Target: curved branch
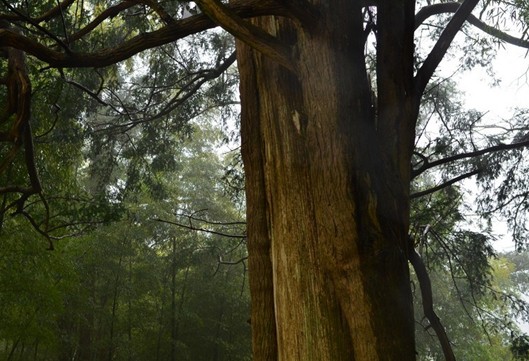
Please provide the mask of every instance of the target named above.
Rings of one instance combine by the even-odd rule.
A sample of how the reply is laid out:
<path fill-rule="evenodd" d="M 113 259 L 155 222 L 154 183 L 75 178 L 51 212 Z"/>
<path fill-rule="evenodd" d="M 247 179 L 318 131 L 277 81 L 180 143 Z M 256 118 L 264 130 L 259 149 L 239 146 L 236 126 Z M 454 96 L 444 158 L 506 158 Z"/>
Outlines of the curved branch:
<path fill-rule="evenodd" d="M 151 0 L 125 0 L 118 4 L 110 7 L 105 10 L 84 27 L 69 37 L 70 42 L 78 40 L 98 27 L 101 23 L 107 19 L 110 19 L 116 16 L 121 12 L 136 5 L 143 4 L 149 7 L 167 24 L 175 23 L 175 19 L 170 16 L 159 4 Z"/>
<path fill-rule="evenodd" d="M 218 262 L 219 264 L 230 265 L 236 265 L 246 261 L 248 258 L 248 256 L 242 258 L 236 261 L 224 261 L 220 255 L 218 255 Z"/>
<path fill-rule="evenodd" d="M 217 0 L 197 0 L 196 2 L 203 12 L 224 29 L 248 45 L 274 60 L 288 69 L 294 70 L 294 64 L 292 60 L 289 47 L 279 41 L 273 36 L 254 25 L 244 20 Z"/>
<path fill-rule="evenodd" d="M 501 144 L 472 152 L 463 153 L 444 158 L 434 161 L 425 164 L 414 172 L 412 178 L 414 178 L 431 168 L 459 160 L 480 156 L 487 154 L 496 152 L 521 148 L 529 146 L 529 139 L 524 141 L 515 143 L 507 144 Z"/>
<path fill-rule="evenodd" d="M 54 249 L 54 245 L 51 236 L 45 231 L 41 229 L 39 225 L 29 213 L 25 211 L 21 211 L 20 213 L 28 220 L 35 230 L 43 236 L 48 240 L 48 246 L 47 250 L 53 251 Z"/>
<path fill-rule="evenodd" d="M 441 61 L 453 40 L 461 28 L 463 24 L 477 4 L 480 0 L 465 0 L 458 8 L 450 21 L 444 30 L 420 69 L 418 71 L 415 78 L 415 93 L 416 101 L 418 102 L 422 95 L 426 86 L 431 78 L 437 67 Z"/>
<path fill-rule="evenodd" d="M 218 77 L 226 71 L 236 60 L 236 53 L 235 51 L 220 64 L 214 68 L 208 70 L 203 74 L 194 78 L 187 84 L 183 86 L 161 111 L 161 112 L 150 118 L 149 121 L 158 119 L 168 114 L 181 104 L 183 103 L 197 92 L 201 88 L 203 84 Z"/>
<path fill-rule="evenodd" d="M 124 1 L 116 5 L 110 7 L 105 10 L 100 14 L 93 20 L 84 27 L 75 33 L 69 36 L 70 43 L 71 42 L 78 40 L 93 30 L 106 19 L 115 17 L 122 11 L 141 3 L 141 1 L 135 0 L 127 0 L 129 1 Z"/>
<path fill-rule="evenodd" d="M 50 20 L 55 17 L 60 15 L 62 11 L 66 9 L 77 0 L 64 0 L 63 2 L 57 5 L 44 13 L 40 16 L 36 18 L 32 19 L 35 23 L 39 23 Z M 25 20 L 25 18 L 20 16 L 16 14 L 0 14 L 0 20 L 15 21 Z"/>
<path fill-rule="evenodd" d="M 484 32 L 492 36 L 509 44 L 525 48 L 529 48 L 529 41 L 528 41 L 512 36 L 485 23 L 472 14 L 470 14 L 467 19 L 468 22 Z M 416 15 L 415 22 L 415 30 L 427 19 L 432 16 L 444 13 L 452 13 L 456 12 L 460 5 L 460 3 L 454 2 L 452 3 L 443 3 L 435 4 L 423 7 Z"/>
<path fill-rule="evenodd" d="M 92 67 L 105 67 L 127 59 L 145 50 L 164 45 L 189 35 L 215 27 L 215 23 L 205 15 L 201 14 L 173 22 L 158 30 L 138 35 L 113 48 L 108 48 L 92 53 L 80 53 L 76 52 L 66 53 L 55 51 L 36 41 L 8 29 L 0 29 L 0 44 L 19 49 L 49 64 L 50 67 L 69 67 L 73 68 Z M 287 8 L 272 0 L 239 0 L 233 2 L 229 7 L 234 13 L 241 17 L 249 17 L 269 15 L 291 16 Z"/>
<path fill-rule="evenodd" d="M 442 348 L 446 361 L 454 361 L 456 360 L 448 337 L 444 328 L 439 318 L 435 312 L 433 306 L 432 288 L 430 279 L 425 265 L 420 256 L 414 248 L 411 248 L 409 256 L 409 260 L 413 267 L 420 285 L 424 315 L 428 318 L 430 324 L 436 333 Z"/>
<path fill-rule="evenodd" d="M 36 19 L 34 19 L 38 22 L 48 21 L 57 16 L 61 15 L 69 6 L 73 4 L 76 0 L 64 0 L 63 2 L 58 4 L 58 5 L 46 12 Z"/>
<path fill-rule="evenodd" d="M 65 73 L 61 71 L 61 78 L 65 83 L 73 86 L 78 89 L 87 94 L 96 101 L 100 104 L 104 106 L 109 106 L 109 104 L 99 97 L 98 94 L 92 91 L 85 86 L 84 85 L 72 80 L 67 79 L 64 74 Z"/>
<path fill-rule="evenodd" d="M 244 226 L 248 223 L 243 221 L 223 222 L 209 221 L 204 219 L 195 217 L 191 215 L 179 214 L 179 216 L 185 217 L 196 221 L 214 225 L 229 226 L 235 226 L 244 225 Z"/>
<path fill-rule="evenodd" d="M 24 188 L 17 186 L 6 186 L 0 189 L 0 193 L 7 193 L 12 192 L 21 193 L 20 197 L 6 208 L 6 209 L 16 206 L 16 213 L 23 213 L 25 201 L 33 194 L 41 194 L 42 188 L 35 161 L 35 154 L 30 121 L 31 119 L 31 99 L 32 89 L 30 80 L 27 69 L 25 56 L 22 51 L 15 49 L 8 49 L 7 53 L 8 59 L 7 79 L 6 83 L 7 89 L 6 109 L 11 123 L 9 132 L 11 139 L 1 139 L 14 144 L 8 154 L 4 156 L 0 166 L 0 175 L 11 165 L 20 149 L 24 149 L 24 159 L 28 174 L 30 183 L 30 187 Z M 47 203 L 45 203 L 47 211 L 48 210 Z"/>

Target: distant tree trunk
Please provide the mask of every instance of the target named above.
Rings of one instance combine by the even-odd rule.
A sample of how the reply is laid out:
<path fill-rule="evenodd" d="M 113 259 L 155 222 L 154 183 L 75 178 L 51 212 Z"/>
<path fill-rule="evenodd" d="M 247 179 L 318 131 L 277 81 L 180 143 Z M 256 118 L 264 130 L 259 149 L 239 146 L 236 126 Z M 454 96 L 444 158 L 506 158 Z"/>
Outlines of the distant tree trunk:
<path fill-rule="evenodd" d="M 22 341 L 21 345 L 19 349 L 19 355 L 18 360 L 24 360 L 25 358 L 26 349 L 26 345 L 25 341 Z"/>
<path fill-rule="evenodd" d="M 179 337 L 180 323 L 180 318 L 183 312 L 185 301 L 188 277 L 190 268 L 188 264 L 184 272 L 184 277 L 179 295 L 176 288 L 177 286 L 177 277 L 179 270 L 177 262 L 178 249 L 176 242 L 176 238 L 172 238 L 172 243 L 171 274 L 171 318 L 170 316 L 171 339 L 170 360 L 175 361 L 177 358 L 177 346 Z M 178 297 L 178 303 L 177 300 L 177 295 Z"/>
<path fill-rule="evenodd" d="M 115 328 L 116 316 L 119 304 L 118 305 L 118 300 L 120 284 L 120 272 L 122 263 L 123 255 L 120 255 L 118 265 L 117 273 L 115 278 L 113 294 L 111 315 L 108 345 L 108 360 L 112 361 L 114 357 L 113 353 L 114 349 L 114 340 Z"/>
<path fill-rule="evenodd" d="M 59 353 L 57 359 L 59 361 L 70 361 L 74 358 L 75 352 L 77 345 L 77 330 L 74 324 L 73 315 L 69 314 L 69 317 L 63 314 L 58 321 L 58 326 L 60 337 L 59 349 Z"/>
<path fill-rule="evenodd" d="M 96 305 L 88 304 L 86 310 L 82 311 L 82 316 L 80 320 L 78 339 L 78 352 L 76 360 L 81 361 L 91 361 L 94 352 L 93 347 L 94 344 L 93 339 L 93 333 L 97 334 L 95 327 L 95 312 L 94 308 Z M 92 300 L 96 300 L 96 295 L 97 273 L 95 267 L 92 267 L 88 275 L 88 279 L 86 281 L 85 287 L 87 287 Z"/>
<path fill-rule="evenodd" d="M 332 1 L 333 8 L 319 4 L 321 23 L 313 32 L 283 18 L 269 17 L 252 20 L 254 24 L 294 47 L 295 73 L 286 69 L 240 42 L 236 43 L 241 80 L 242 120 L 242 149 L 246 178 L 250 288 L 252 299 L 253 352 L 255 361 L 296 360 L 340 361 L 415 360 L 414 323 L 408 264 L 408 204 L 411 151 L 413 144 L 413 131 L 409 126 L 417 112 L 410 100 L 411 93 L 413 41 L 413 6 L 411 1 L 379 1 L 379 17 L 395 17 L 386 29 L 378 29 L 378 75 L 386 77 L 379 81 L 378 115 L 375 111 L 364 56 L 364 34 L 360 1 Z M 392 58 L 386 56 L 391 47 L 405 47 Z"/>
<path fill-rule="evenodd" d="M 176 287 L 177 265 L 176 258 L 177 254 L 176 243 L 176 239 L 177 238 L 173 237 L 171 242 L 172 246 L 171 269 L 171 317 L 170 315 L 171 323 L 171 334 L 170 361 L 176 361 L 176 348 L 178 336 L 177 323 L 177 318 L 176 295 Z"/>
<path fill-rule="evenodd" d="M 133 351 L 132 336 L 132 292 L 129 286 L 133 284 L 132 273 L 132 263 L 133 257 L 131 253 L 128 259 L 128 280 L 127 284 L 129 285 L 127 297 L 127 335 L 128 345 L 127 347 L 128 361 L 132 360 Z M 129 246 L 131 251 L 133 250 L 132 245 L 132 240 L 130 240 Z"/>
<path fill-rule="evenodd" d="M 20 338 L 18 338 L 13 344 L 9 353 L 8 358 L 7 356 L 7 361 L 9 361 L 13 360 L 14 354 L 15 356 L 15 352 L 17 349 L 17 347 L 20 341 Z"/>
<path fill-rule="evenodd" d="M 33 355 L 33 361 L 34 361 L 38 360 L 38 351 L 39 341 L 40 340 L 36 339 L 34 344 Z"/>

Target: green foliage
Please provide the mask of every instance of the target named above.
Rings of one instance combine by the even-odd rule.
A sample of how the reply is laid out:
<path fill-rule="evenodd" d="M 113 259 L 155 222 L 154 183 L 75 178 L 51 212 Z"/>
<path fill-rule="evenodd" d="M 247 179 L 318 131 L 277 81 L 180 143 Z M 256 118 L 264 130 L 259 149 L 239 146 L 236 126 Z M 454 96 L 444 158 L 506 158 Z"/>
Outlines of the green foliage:
<path fill-rule="evenodd" d="M 412 186 L 412 194 L 424 194 L 412 200 L 411 235 L 429 271 L 433 290 L 433 306 L 446 329 L 458 360 L 508 360 L 519 356 L 523 346 L 524 335 L 517 324 L 527 319 L 528 309 L 521 292 L 515 285 L 522 281 L 524 272 L 517 272 L 517 264 L 503 257 L 498 258 L 491 244 L 494 239 L 491 230 L 490 210 L 498 205 L 497 200 L 505 194 L 523 191 L 525 174 L 512 169 L 505 179 L 516 177 L 517 181 L 501 182 L 506 167 L 514 167 L 521 162 L 520 151 L 500 152 L 443 164 L 430 173 L 428 167 L 429 163 L 472 152 L 481 147 L 494 146 L 508 140 L 508 133 L 493 137 L 484 135 L 481 130 L 482 114 L 473 110 L 467 111 L 457 99 L 454 83 L 449 79 L 442 79 L 426 92 L 420 117 L 414 169 L 417 175 Z M 444 357 L 436 336 L 423 314 L 420 292 L 416 290 L 417 347 L 421 360 L 442 360 Z M 478 183 L 484 185 L 478 199 L 486 223 L 466 215 L 475 211 L 468 206 L 469 198 L 463 196 L 463 186 L 448 183 L 452 178 L 478 169 Z M 525 216 L 511 214 L 518 223 Z"/>
<path fill-rule="evenodd" d="M 222 179 L 227 161 L 220 157 L 218 150 L 225 136 L 216 124 L 227 122 L 234 109 L 216 110 L 220 104 L 235 104 L 237 77 L 232 70 L 217 79 L 214 69 L 222 64 L 233 49 L 233 42 L 225 33 L 211 32 L 192 38 L 193 46 L 183 41 L 150 51 L 122 65 L 101 69 L 41 71 L 42 64 L 34 59 L 29 62 L 34 92 L 32 105 L 37 163 L 45 200 L 32 195 L 25 207 L 37 225 L 47 230 L 55 245 L 55 252 L 45 252 L 46 239 L 21 213 L 11 218 L 9 206 L 17 197 L 4 194 L 0 233 L 0 358 L 14 360 L 40 359 L 45 360 L 167 360 L 250 360 L 249 298 L 246 275 L 245 227 L 241 203 L 233 203 Z M 117 17 L 77 45 L 78 50 L 117 43 L 139 31 L 156 27 L 155 16 L 145 18 L 131 11 Z M 101 12 L 108 2 L 89 1 L 81 14 L 73 8 L 64 17 L 68 27 L 81 28 L 91 13 Z M 27 173 L 17 161 L 1 182 L 19 184 Z M 61 29 L 62 24 L 52 21 L 47 26 Z M 173 1 L 175 15 L 180 5 Z"/>
<path fill-rule="evenodd" d="M 163 188 L 164 198 L 137 183 L 118 198 L 124 212 L 111 223 L 104 223 L 82 236 L 57 242 L 57 251 L 45 253 L 37 235 L 24 223 L 5 222 L 4 232 L 13 236 L 3 238 L 0 262 L 2 273 L 0 299 L 3 323 L 0 327 L 0 339 L 5 348 L 27 356 L 36 349 L 43 361 L 70 358 L 77 352 L 80 359 L 128 359 L 170 359 L 174 353 L 182 360 L 208 360 L 214 357 L 226 360 L 249 360 L 249 307 L 245 265 L 244 230 L 240 211 L 232 205 L 219 181 L 224 167 L 215 150 L 221 135 L 217 129 L 204 125 L 195 129 L 196 140 L 188 139 L 179 143 L 178 148 L 167 148 L 178 161 L 178 168 L 147 168 Z M 209 230 L 216 233 L 202 232 L 175 226 L 160 219 Z M 75 211 L 67 204 L 62 204 L 66 213 Z M 219 224 L 224 220 L 235 220 L 240 223 Z M 31 233 L 31 242 L 22 240 Z M 236 237 L 222 236 L 231 233 Z"/>

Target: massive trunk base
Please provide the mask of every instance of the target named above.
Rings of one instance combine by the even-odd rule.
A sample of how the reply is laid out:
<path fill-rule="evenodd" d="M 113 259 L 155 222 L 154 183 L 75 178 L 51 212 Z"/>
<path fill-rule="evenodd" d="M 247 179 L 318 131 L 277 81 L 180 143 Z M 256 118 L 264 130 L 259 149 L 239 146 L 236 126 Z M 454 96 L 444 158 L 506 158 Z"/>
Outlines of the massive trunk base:
<path fill-rule="evenodd" d="M 287 20 L 271 17 L 254 20 L 255 24 L 293 46 L 297 71 L 291 72 L 241 43 L 237 44 L 242 100 L 242 149 L 245 168 L 248 216 L 250 286 L 252 298 L 252 319 L 254 360 L 352 360 L 362 361 L 395 360 L 415 360 L 414 325 L 407 255 L 408 206 L 407 202 L 406 153 L 399 158 L 387 153 L 376 124 L 364 62 L 361 11 L 344 0 L 338 12 L 352 14 L 338 24 L 312 32 L 297 27 Z M 335 13 L 330 12 L 323 24 L 330 24 Z"/>

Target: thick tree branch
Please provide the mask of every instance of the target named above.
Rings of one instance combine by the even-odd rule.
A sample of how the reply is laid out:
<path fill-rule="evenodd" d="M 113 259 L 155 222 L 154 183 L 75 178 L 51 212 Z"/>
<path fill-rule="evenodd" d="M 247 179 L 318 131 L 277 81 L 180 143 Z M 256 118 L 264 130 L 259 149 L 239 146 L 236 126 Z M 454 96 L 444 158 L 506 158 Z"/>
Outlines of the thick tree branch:
<path fill-rule="evenodd" d="M 5 107 L 6 111 L 7 120 L 12 123 L 8 132 L 10 136 L 1 140 L 4 142 L 9 142 L 13 144 L 8 154 L 4 156 L 0 168 L 1 175 L 13 162 L 19 150 L 24 149 L 24 160 L 28 172 L 30 187 L 7 186 L 0 189 L 0 193 L 16 192 L 21 194 L 19 198 L 9 206 L 6 209 L 16 206 L 16 213 L 23 213 L 26 199 L 35 194 L 40 194 L 46 207 L 48 217 L 49 215 L 47 204 L 41 194 L 42 190 L 41 184 L 35 162 L 35 155 L 33 143 L 33 136 L 30 123 L 31 117 L 31 97 L 32 91 L 31 84 L 27 70 L 25 54 L 21 51 L 16 49 L 7 48 L 6 53 L 8 60 L 6 79 L 7 94 Z"/>
<path fill-rule="evenodd" d="M 319 13 L 312 4 L 305 0 L 291 0 L 289 1 L 284 1 L 286 7 L 291 14 L 294 19 L 300 22 L 303 27 L 311 29 L 315 29 L 315 27 L 318 22 L 319 17 Z"/>
<path fill-rule="evenodd" d="M 211 18 L 216 23 L 233 35 L 253 48 L 287 68 L 291 70 L 295 69 L 291 56 L 291 52 L 289 47 L 279 41 L 274 37 L 256 26 L 244 20 L 221 3 L 215 0 L 197 0 L 196 2 L 203 12 Z"/>
<path fill-rule="evenodd" d="M 196 33 L 215 27 L 215 23 L 203 13 L 167 25 L 159 30 L 141 34 L 113 48 L 108 48 L 92 53 L 79 53 L 75 52 L 67 53 L 53 50 L 38 42 L 8 29 L 0 29 L 0 44 L 22 50 L 47 63 L 52 67 L 70 67 L 74 68 L 87 67 L 105 67 L 127 59 L 140 52 L 166 44 Z M 272 0 L 238 0 L 229 5 L 232 12 L 243 18 L 248 17 L 271 15 L 292 16 L 287 8 Z"/>
<path fill-rule="evenodd" d="M 471 158 L 480 156 L 491 153 L 521 148 L 529 146 L 529 139 L 524 141 L 515 143 L 507 144 L 501 144 L 472 152 L 463 153 L 444 158 L 431 162 L 426 162 L 419 168 L 413 172 L 412 178 L 416 177 L 424 172 L 429 169 L 445 164 L 459 160 Z"/>
<path fill-rule="evenodd" d="M 436 333 L 442 348 L 446 361 L 456 361 L 449 339 L 443 326 L 439 318 L 435 312 L 433 306 L 432 288 L 430 279 L 425 265 L 417 251 L 412 246 L 409 257 L 409 260 L 413 267 L 420 285 L 424 315 L 428 318 L 430 324 Z"/>
<path fill-rule="evenodd" d="M 479 1 L 480 0 L 465 0 L 459 7 L 450 21 L 442 33 L 440 37 L 420 69 L 418 71 L 415 78 L 415 94 L 417 103 L 422 96 L 422 95 L 428 83 L 456 35 L 459 31 L 466 20 Z"/>
<path fill-rule="evenodd" d="M 509 44 L 525 48 L 529 48 L 529 41 L 524 40 L 510 35 L 493 27 L 486 24 L 471 13 L 467 19 L 468 22 L 484 32 L 492 36 Z M 423 7 L 416 15 L 415 24 L 416 30 L 427 19 L 432 16 L 444 13 L 452 13 L 456 12 L 460 5 L 460 3 L 455 2 L 451 3 L 443 3 L 435 4 Z"/>
<path fill-rule="evenodd" d="M 411 194 L 409 199 L 413 199 L 425 196 L 436 192 L 449 186 L 462 180 L 473 176 L 479 173 L 481 171 L 479 170 L 475 170 L 470 172 L 463 174 L 448 181 L 431 188 Z"/>

